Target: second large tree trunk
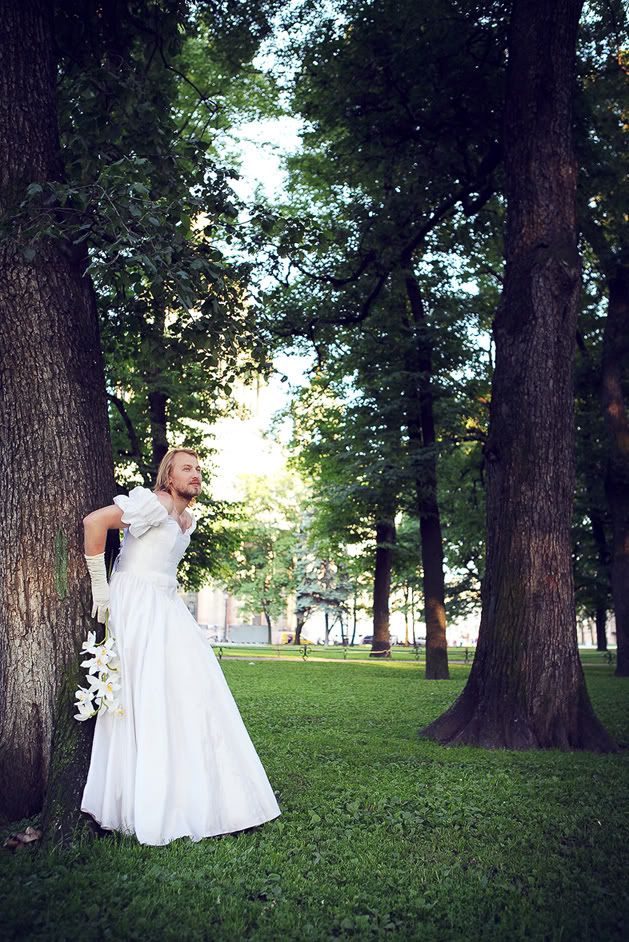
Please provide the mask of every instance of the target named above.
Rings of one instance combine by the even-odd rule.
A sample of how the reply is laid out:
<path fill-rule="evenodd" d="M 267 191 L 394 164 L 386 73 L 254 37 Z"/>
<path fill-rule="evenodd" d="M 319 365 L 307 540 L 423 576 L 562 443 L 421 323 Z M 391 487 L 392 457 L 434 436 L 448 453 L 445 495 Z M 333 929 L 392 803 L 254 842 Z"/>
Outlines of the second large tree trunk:
<path fill-rule="evenodd" d="M 574 478 L 573 367 L 580 271 L 576 242 L 575 201 L 576 170 L 571 139 L 571 100 L 573 92 L 576 37 L 582 0 L 515 0 L 510 29 L 504 136 L 507 204 L 505 287 L 495 322 L 496 366 L 493 380 L 489 436 L 485 451 L 487 463 L 487 556 L 478 647 L 467 685 L 453 707 L 422 732 L 440 741 L 512 748 L 608 749 L 614 746 L 592 711 L 578 654 L 570 534 Z"/>
<path fill-rule="evenodd" d="M 82 516 L 112 499 L 114 486 L 103 369 L 94 296 L 89 279 L 82 276 L 87 260 L 73 246 L 41 240 L 31 261 L 26 261 L 17 242 L 7 238 L 0 247 L 0 426 L 3 435 L 0 468 L 4 489 L 3 538 L 0 542 L 0 778 L 1 818 L 12 820 L 40 811 L 51 762 L 54 708 L 61 690 L 66 690 L 58 721 L 67 731 L 55 768 L 76 786 L 66 790 L 64 801 L 73 806 L 74 822 L 80 818 L 75 798 L 87 772 L 93 723 L 79 724 L 71 718 L 79 645 L 91 626 L 89 581 L 83 557 Z M 29 183 L 61 179 L 55 96 L 56 77 L 50 5 L 43 2 L 6 0 L 0 6 L 0 209 L 9 216 Z M 63 802 L 50 812 L 48 820 L 67 821 Z"/>
<path fill-rule="evenodd" d="M 447 644 L 442 532 L 437 483 L 437 458 L 432 386 L 432 350 L 427 338 L 427 326 L 423 303 L 418 283 L 412 271 L 412 258 L 406 258 L 405 285 L 411 313 L 412 343 L 409 358 L 410 375 L 407 424 L 409 439 L 415 461 L 414 473 L 421 546 L 422 573 L 426 632 L 426 679 L 447 679 L 449 675 Z"/>
<path fill-rule="evenodd" d="M 603 345 L 602 378 L 602 405 L 608 431 L 609 449 L 605 485 L 606 496 L 612 520 L 613 538 L 611 569 L 612 592 L 616 627 L 617 651 L 616 675 L 629 677 L 629 420 L 623 394 L 623 370 L 629 358 L 629 268 L 619 265 L 609 283 L 609 298 Z"/>

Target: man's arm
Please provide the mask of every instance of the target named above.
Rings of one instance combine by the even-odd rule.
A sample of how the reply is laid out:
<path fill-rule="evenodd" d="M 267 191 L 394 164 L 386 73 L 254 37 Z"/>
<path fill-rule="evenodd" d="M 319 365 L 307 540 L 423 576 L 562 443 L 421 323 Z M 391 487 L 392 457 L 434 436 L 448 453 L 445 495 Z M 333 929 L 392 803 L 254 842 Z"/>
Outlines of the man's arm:
<path fill-rule="evenodd" d="M 111 529 L 118 529 L 127 528 L 128 524 L 122 522 L 122 511 L 117 505 L 113 504 L 91 512 L 83 518 L 85 555 L 92 556 L 103 553 L 106 545 L 107 531 Z"/>

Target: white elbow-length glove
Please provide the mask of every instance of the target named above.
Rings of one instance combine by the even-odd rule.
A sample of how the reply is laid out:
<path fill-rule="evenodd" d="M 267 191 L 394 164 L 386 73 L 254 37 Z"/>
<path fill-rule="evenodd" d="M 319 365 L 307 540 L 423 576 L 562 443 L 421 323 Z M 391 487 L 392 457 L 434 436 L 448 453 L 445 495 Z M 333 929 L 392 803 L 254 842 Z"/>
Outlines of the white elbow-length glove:
<path fill-rule="evenodd" d="M 84 554 L 89 572 L 91 581 L 92 597 L 93 601 L 92 610 L 92 617 L 96 616 L 98 622 L 106 623 L 106 614 L 109 608 L 110 597 L 105 564 L 105 554 L 103 553 L 91 556 Z"/>

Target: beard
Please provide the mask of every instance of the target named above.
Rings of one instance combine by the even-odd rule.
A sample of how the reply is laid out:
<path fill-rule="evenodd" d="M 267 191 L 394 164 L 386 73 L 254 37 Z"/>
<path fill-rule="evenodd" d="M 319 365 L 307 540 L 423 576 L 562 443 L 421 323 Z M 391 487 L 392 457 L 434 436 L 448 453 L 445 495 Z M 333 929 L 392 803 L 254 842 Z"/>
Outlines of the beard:
<path fill-rule="evenodd" d="M 186 485 L 180 488 L 176 487 L 175 485 L 171 485 L 171 494 L 180 498 L 188 500 L 191 500 L 197 497 L 200 492 L 200 487 L 193 485 Z"/>

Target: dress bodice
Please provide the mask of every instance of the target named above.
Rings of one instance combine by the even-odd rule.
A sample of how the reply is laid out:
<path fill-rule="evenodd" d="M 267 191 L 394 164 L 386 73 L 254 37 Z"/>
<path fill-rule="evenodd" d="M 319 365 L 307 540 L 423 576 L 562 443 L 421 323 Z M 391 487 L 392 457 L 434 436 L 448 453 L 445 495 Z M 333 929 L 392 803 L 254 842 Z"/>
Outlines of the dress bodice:
<path fill-rule="evenodd" d="M 190 536 L 196 526 L 196 517 L 188 510 L 193 520 L 190 527 L 184 532 L 175 518 L 169 515 L 166 509 L 153 492 L 146 488 L 137 486 L 127 495 L 117 495 L 113 502 L 123 510 L 122 522 L 129 525 L 125 530 L 122 545 L 114 566 L 114 572 L 132 572 L 137 575 L 161 575 L 174 580 L 178 565 L 190 543 Z"/>

